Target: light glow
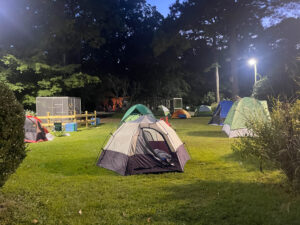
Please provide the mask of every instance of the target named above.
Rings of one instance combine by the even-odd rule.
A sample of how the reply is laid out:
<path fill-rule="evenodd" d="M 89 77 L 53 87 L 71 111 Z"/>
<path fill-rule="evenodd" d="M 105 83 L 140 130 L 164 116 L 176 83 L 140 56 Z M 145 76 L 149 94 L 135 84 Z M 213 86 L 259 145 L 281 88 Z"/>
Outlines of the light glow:
<path fill-rule="evenodd" d="M 252 66 L 257 64 L 257 60 L 255 58 L 251 58 L 248 62 L 248 64 Z"/>

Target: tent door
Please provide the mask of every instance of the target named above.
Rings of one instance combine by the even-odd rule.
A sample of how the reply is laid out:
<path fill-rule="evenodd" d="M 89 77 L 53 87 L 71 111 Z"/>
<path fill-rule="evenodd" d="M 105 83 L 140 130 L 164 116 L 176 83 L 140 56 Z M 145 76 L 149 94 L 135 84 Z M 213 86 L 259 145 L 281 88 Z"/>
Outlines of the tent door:
<path fill-rule="evenodd" d="M 165 152 L 169 154 L 171 153 L 170 149 L 167 143 L 161 133 L 151 128 L 144 128 L 142 129 L 144 138 L 147 143 L 148 143 L 152 150 L 157 149 L 163 150 Z"/>
<path fill-rule="evenodd" d="M 142 130 L 144 139 L 147 144 L 149 147 L 154 157 L 159 161 L 165 166 L 174 166 L 173 160 L 172 156 L 171 151 L 167 143 L 161 133 L 154 129 L 150 128 L 143 128 Z"/>

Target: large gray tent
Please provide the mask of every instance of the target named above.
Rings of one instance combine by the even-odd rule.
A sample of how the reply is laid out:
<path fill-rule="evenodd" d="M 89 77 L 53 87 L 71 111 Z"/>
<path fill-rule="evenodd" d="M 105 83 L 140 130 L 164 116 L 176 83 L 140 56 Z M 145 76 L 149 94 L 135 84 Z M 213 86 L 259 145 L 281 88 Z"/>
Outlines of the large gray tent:
<path fill-rule="evenodd" d="M 179 138 L 174 130 L 161 120 L 157 120 L 149 115 L 145 115 L 134 121 L 124 122 L 112 136 L 104 148 L 97 164 L 99 166 L 116 172 L 122 175 L 129 175 L 147 173 L 151 173 L 175 171 L 183 172 L 185 164 L 190 158 L 182 142 Z"/>

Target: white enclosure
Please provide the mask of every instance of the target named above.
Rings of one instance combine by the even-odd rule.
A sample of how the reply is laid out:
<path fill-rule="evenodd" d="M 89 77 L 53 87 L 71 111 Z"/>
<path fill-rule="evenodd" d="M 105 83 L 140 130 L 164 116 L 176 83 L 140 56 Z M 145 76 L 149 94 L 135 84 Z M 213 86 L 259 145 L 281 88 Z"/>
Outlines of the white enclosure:
<path fill-rule="evenodd" d="M 176 111 L 178 109 L 182 109 L 183 107 L 182 98 L 175 98 L 171 99 L 171 106 L 170 108 L 174 111 Z"/>
<path fill-rule="evenodd" d="M 50 115 L 58 115 L 56 116 L 65 115 L 73 115 L 75 110 L 77 114 L 81 114 L 81 98 L 75 97 L 37 97 L 36 100 L 36 110 L 37 116 L 46 116 L 49 111 Z"/>

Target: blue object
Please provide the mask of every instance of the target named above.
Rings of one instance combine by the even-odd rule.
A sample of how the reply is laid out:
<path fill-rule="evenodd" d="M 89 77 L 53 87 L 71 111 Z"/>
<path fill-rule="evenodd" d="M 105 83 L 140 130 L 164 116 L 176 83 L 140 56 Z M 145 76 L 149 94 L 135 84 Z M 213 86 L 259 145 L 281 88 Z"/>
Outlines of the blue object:
<path fill-rule="evenodd" d="M 220 102 L 218 107 L 220 106 L 221 108 L 220 117 L 225 119 L 233 104 L 233 102 L 231 101 L 222 101 Z"/>
<path fill-rule="evenodd" d="M 65 130 L 66 132 L 70 132 L 77 131 L 77 123 L 66 123 L 65 126 Z"/>
<path fill-rule="evenodd" d="M 179 118 L 186 119 L 187 118 L 185 114 L 179 114 L 178 116 Z"/>
<path fill-rule="evenodd" d="M 227 116 L 227 115 L 231 108 L 233 104 L 233 102 L 231 101 L 221 101 L 218 105 L 216 109 L 213 114 L 212 118 L 209 123 L 209 124 L 214 125 L 224 125 L 223 123 Z"/>
<path fill-rule="evenodd" d="M 96 118 L 96 125 L 100 125 L 100 118 Z M 91 122 L 91 125 L 95 125 L 95 122 Z M 91 120 L 95 120 L 95 118 L 91 118 Z"/>

